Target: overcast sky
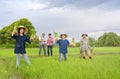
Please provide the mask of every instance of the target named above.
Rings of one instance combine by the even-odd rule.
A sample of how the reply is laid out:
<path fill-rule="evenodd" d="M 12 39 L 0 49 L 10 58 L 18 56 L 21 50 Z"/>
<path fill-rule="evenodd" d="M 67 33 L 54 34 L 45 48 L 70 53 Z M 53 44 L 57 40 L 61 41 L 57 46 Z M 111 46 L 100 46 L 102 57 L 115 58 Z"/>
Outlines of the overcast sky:
<path fill-rule="evenodd" d="M 43 32 L 47 33 L 51 32 L 56 31 L 60 33 L 64 32 L 68 34 L 71 38 L 72 36 L 76 37 L 80 37 L 82 33 L 88 33 L 90 36 L 95 37 L 93 36 L 97 37 L 107 31 L 107 32 L 112 31 L 117 33 L 120 34 L 120 0 L 0 0 L 0 28 L 2 28 L 4 26 L 8 25 L 17 20 L 21 18 L 27 18 L 32 22 L 35 27 L 37 31 L 37 34 L 39 34 Z"/>

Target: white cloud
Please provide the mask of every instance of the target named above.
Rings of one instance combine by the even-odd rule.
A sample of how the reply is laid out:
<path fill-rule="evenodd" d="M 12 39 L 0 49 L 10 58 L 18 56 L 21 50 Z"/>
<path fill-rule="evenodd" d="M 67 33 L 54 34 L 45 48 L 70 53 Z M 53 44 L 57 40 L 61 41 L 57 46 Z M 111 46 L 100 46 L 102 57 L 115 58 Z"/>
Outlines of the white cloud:
<path fill-rule="evenodd" d="M 34 10 L 38 10 L 43 9 L 47 7 L 48 7 L 49 4 L 45 4 L 34 2 L 30 2 L 28 3 L 27 3 L 26 7 L 27 5 L 28 9 Z"/>
<path fill-rule="evenodd" d="M 86 31 L 90 32 L 89 31 L 104 30 L 105 29 L 106 31 L 106 27 L 111 26 L 109 27 L 114 26 L 119 26 L 120 24 L 120 10 L 112 11 L 108 11 L 102 10 L 99 8 L 94 8 L 82 10 L 75 9 L 68 7 L 64 7 L 60 8 L 53 8 L 49 10 L 50 12 L 59 16 L 63 17 L 63 20 L 66 21 L 66 22 L 68 26 L 65 27 L 71 27 L 68 29 L 71 29 L 71 31 L 76 30 L 78 31 L 79 29 L 85 32 L 85 31 L 88 32 Z"/>
<path fill-rule="evenodd" d="M 72 5 L 67 4 L 67 5 L 62 6 L 58 7 L 54 6 L 53 7 L 49 7 L 49 2 L 44 3 L 38 2 L 38 0 L 33 1 L 33 2 L 29 0 L 24 0 L 20 1 L 14 0 L 14 6 L 12 1 L 8 1 L 3 2 L 5 3 L 2 9 L 0 14 L 1 14 L 0 26 L 4 25 L 4 26 L 9 24 L 13 22 L 18 19 L 25 17 L 26 17 L 32 21 L 34 26 L 35 26 L 38 34 L 42 32 L 46 32 L 46 33 L 54 31 L 63 32 L 64 32 L 68 33 L 77 38 L 81 36 L 82 33 L 88 33 L 91 35 L 96 37 L 98 31 L 99 36 L 100 35 L 106 31 L 113 31 L 118 32 L 118 29 L 120 29 L 120 9 L 114 10 L 106 10 L 106 3 L 104 3 L 97 5 L 91 7 L 86 9 L 82 8 L 82 9 Z M 66 0 L 65 2 L 67 3 Z M 75 6 L 75 3 L 74 4 Z M 102 30 L 102 33 L 101 32 Z"/>

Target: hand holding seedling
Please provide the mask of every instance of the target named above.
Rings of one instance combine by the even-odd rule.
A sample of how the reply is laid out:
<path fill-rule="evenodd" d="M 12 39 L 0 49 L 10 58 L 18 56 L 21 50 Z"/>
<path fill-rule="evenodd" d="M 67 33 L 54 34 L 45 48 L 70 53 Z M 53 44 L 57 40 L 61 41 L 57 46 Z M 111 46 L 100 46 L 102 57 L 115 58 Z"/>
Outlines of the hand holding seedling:
<path fill-rule="evenodd" d="M 17 32 L 16 25 L 13 30 L 12 35 L 17 34 Z"/>

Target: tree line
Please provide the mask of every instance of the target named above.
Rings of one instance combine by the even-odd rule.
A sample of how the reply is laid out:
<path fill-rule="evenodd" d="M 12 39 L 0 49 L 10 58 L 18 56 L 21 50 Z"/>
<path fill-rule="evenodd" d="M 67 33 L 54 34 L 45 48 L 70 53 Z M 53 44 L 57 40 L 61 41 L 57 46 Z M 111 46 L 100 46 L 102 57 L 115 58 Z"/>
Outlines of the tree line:
<path fill-rule="evenodd" d="M 94 40 L 96 39 L 92 37 L 88 37 L 90 46 L 91 46 L 94 47 L 92 46 L 101 47 L 119 47 L 120 45 L 120 36 L 113 32 L 109 32 L 107 33 L 108 32 L 105 33 L 96 40 Z M 77 46 L 80 46 L 80 44 L 78 41 Z"/>

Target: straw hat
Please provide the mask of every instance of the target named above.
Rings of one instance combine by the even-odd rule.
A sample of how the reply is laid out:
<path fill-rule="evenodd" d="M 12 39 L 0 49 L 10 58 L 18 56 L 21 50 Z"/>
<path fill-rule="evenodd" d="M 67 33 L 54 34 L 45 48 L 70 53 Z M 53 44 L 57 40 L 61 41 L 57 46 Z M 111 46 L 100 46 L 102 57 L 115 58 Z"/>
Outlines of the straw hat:
<path fill-rule="evenodd" d="M 61 39 L 63 34 L 64 35 L 67 37 L 67 34 L 66 33 L 62 33 L 60 36 Z"/>
<path fill-rule="evenodd" d="M 18 30 L 18 33 L 20 29 L 24 29 L 24 34 L 27 34 L 28 30 L 27 28 L 21 25 L 20 25 L 17 30 Z"/>

